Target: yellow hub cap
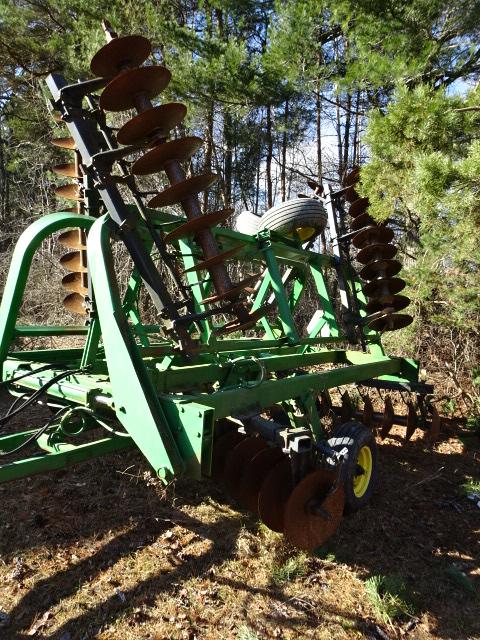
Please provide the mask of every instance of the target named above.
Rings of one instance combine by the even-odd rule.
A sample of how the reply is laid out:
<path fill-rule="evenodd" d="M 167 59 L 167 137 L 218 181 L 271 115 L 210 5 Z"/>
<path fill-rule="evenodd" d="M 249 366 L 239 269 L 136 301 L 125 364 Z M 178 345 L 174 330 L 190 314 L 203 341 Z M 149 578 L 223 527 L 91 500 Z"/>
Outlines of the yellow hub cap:
<path fill-rule="evenodd" d="M 361 498 L 366 493 L 371 479 L 373 463 L 371 449 L 367 446 L 363 446 L 360 450 L 356 461 L 357 471 L 353 478 L 353 488 L 354 494 L 357 498 Z"/>
<path fill-rule="evenodd" d="M 302 241 L 306 240 L 313 236 L 316 232 L 316 229 L 312 227 L 298 227 L 293 231 L 287 234 L 287 237 L 293 238 L 291 237 L 297 236 Z"/>

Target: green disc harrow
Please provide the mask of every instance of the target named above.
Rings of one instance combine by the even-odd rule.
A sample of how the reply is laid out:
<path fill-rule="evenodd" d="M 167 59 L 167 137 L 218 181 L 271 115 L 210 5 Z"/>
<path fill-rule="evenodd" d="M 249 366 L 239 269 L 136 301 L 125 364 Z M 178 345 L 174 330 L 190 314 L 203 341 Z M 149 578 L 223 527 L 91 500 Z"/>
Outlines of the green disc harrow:
<path fill-rule="evenodd" d="M 198 137 L 170 137 L 184 118 L 187 109 L 180 103 L 152 104 L 170 82 L 171 73 L 162 66 L 144 65 L 150 54 L 150 42 L 141 36 L 117 37 L 106 23 L 107 44 L 92 58 L 91 71 L 96 78 L 70 84 L 57 74 L 46 79 L 56 123 L 69 129 L 53 142 L 71 157 L 53 168 L 57 174 L 74 180 L 55 189 L 58 197 L 75 204 L 39 218 L 23 232 L 15 248 L 0 308 L 0 356 L 3 384 L 17 399 L 0 422 L 0 481 L 4 482 L 63 467 L 101 455 L 137 447 L 164 483 L 181 476 L 196 479 L 211 477 L 244 506 L 298 547 L 312 551 L 334 532 L 344 512 L 356 510 L 369 500 L 375 483 L 377 459 L 375 432 L 385 437 L 394 424 L 404 427 L 407 440 L 420 427 L 433 440 L 439 431 L 439 417 L 430 401 L 433 388 L 420 382 L 418 362 L 384 354 L 381 333 L 406 326 L 412 319 L 401 311 L 409 301 L 398 293 L 403 287 L 391 230 L 368 217 L 368 201 L 354 192 L 359 172 L 354 168 L 338 191 L 310 182 L 314 193 L 268 211 L 257 233 L 247 235 L 222 225 L 234 211 L 229 209 L 210 211 L 201 208 L 198 194 L 216 181 L 214 174 L 187 175 L 183 166 L 203 143 Z M 52 234 L 67 251 L 63 258 L 66 309 L 84 320 L 79 325 L 23 326 L 17 320 L 35 252 Z M 51 417 L 45 425 L 20 432 L 11 429 L 10 419 L 39 400 L 51 408 Z M 74 338 L 75 347 L 44 349 L 45 337 Z M 390 393 L 408 394 L 406 415 L 395 415 Z M 319 253 L 317 239 L 328 225 L 332 254 Z M 119 128 L 110 124 L 113 113 L 127 110 L 136 114 Z M 166 176 L 166 186 L 157 194 L 150 191 L 153 173 Z M 27 337 L 39 348 L 19 349 L 18 340 Z M 373 388 L 384 401 L 376 411 L 370 393 Z M 118 277 L 131 264 L 131 274 L 125 287 Z M 353 267 L 352 249 L 361 268 L 360 278 Z M 347 212 L 354 221 L 346 228 Z M 171 212 L 178 205 L 183 215 Z"/>

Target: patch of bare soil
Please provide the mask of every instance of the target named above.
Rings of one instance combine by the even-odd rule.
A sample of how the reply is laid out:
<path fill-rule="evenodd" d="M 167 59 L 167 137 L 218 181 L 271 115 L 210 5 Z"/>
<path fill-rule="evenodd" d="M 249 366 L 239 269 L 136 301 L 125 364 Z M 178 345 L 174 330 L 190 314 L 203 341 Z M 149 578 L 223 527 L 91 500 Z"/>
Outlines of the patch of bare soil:
<path fill-rule="evenodd" d="M 470 437 L 467 450 L 453 432 L 428 451 L 419 437 L 402 447 L 396 429 L 380 444 L 380 479 L 375 497 L 366 509 L 343 520 L 339 530 L 319 555 L 309 557 L 286 545 L 281 535 L 273 534 L 226 496 L 213 482 L 179 481 L 166 491 L 153 477 L 139 453 L 114 455 L 62 471 L 0 486 L 2 513 L 0 524 L 0 637 L 7 640 L 50 639 L 56 640 L 225 639 L 256 640 L 266 638 L 300 639 L 407 638 L 414 640 L 480 638 L 479 594 L 480 509 L 459 492 L 462 484 L 479 475 L 480 442 Z M 384 618 L 366 591 L 369 576 L 398 576 L 406 587 L 411 608 L 404 617 Z"/>

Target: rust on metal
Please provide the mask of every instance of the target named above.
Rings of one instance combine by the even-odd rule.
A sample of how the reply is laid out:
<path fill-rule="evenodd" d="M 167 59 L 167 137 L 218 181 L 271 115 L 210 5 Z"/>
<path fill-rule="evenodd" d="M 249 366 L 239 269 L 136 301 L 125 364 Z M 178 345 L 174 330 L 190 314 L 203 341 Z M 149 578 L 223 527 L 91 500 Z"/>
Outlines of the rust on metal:
<path fill-rule="evenodd" d="M 223 472 L 223 481 L 230 494 L 235 498 L 239 497 L 240 486 L 243 475 L 245 471 L 245 466 L 260 452 L 269 447 L 263 438 L 253 436 L 249 436 L 233 448 L 227 455 Z"/>
<path fill-rule="evenodd" d="M 385 260 L 381 259 L 379 260 L 374 260 L 364 266 L 361 270 L 359 275 L 364 279 L 371 280 L 375 278 L 390 278 L 398 274 L 402 267 L 401 263 L 397 260 L 393 259 Z"/>
<path fill-rule="evenodd" d="M 238 490 L 238 498 L 244 507 L 258 515 L 258 498 L 261 486 L 267 476 L 274 467 L 286 457 L 279 447 L 273 446 L 262 450 L 249 460 L 244 469 Z"/>
<path fill-rule="evenodd" d="M 284 530 L 284 512 L 287 501 L 293 488 L 293 483 L 290 459 L 286 457 L 272 468 L 266 477 L 261 486 L 258 497 L 258 513 L 263 523 L 269 528 L 274 531 L 282 533 Z"/>
<path fill-rule="evenodd" d="M 135 175 L 148 175 L 164 169 L 165 164 L 174 160 L 179 162 L 183 162 L 191 158 L 194 153 L 200 149 L 203 143 L 203 139 L 193 136 L 173 140 L 160 144 L 146 153 L 133 164 L 131 172 Z"/>
<path fill-rule="evenodd" d="M 209 172 L 204 174 L 196 175 L 181 181 L 175 183 L 160 193 L 155 196 L 149 201 L 148 206 L 154 208 L 174 205 L 180 203 L 190 197 L 195 196 L 200 192 L 207 189 L 213 185 L 218 179 L 217 175 Z"/>
<path fill-rule="evenodd" d="M 218 225 L 226 221 L 234 212 L 234 208 L 227 208 L 205 214 L 196 218 L 194 218 L 179 226 L 165 236 L 164 241 L 169 243 L 181 238 L 193 235 L 198 232 Z"/>
<path fill-rule="evenodd" d="M 284 511 L 284 534 L 291 544 L 303 550 L 311 552 L 325 542 L 336 531 L 342 518 L 345 501 L 345 496 L 343 484 L 335 484 L 336 474 L 330 470 L 320 469 L 307 475 L 292 491 L 286 503 Z"/>
<path fill-rule="evenodd" d="M 106 77 L 110 77 L 116 74 L 122 69 L 130 67 L 137 67 L 147 60 L 151 52 L 151 44 L 149 40 L 143 36 L 134 35 L 114 38 L 100 49 L 93 58 L 90 65 L 90 69 L 95 76 Z"/>
<path fill-rule="evenodd" d="M 78 251 L 74 251 L 66 254 L 61 257 L 60 260 L 61 265 L 66 269 L 73 272 L 78 272 L 85 273 L 88 271 L 86 267 L 82 258 L 82 252 Z"/>
<path fill-rule="evenodd" d="M 187 112 L 186 106 L 181 103 L 169 103 L 154 107 L 140 113 L 123 125 L 117 134 L 117 140 L 120 144 L 127 145 L 133 145 L 148 142 L 152 137 L 165 138 L 169 135 L 170 131 L 180 124 L 183 120 Z"/>
<path fill-rule="evenodd" d="M 100 107 L 105 110 L 115 112 L 135 108 L 137 104 L 137 100 L 140 95 L 150 100 L 160 94 L 170 82 L 171 74 L 169 70 L 164 67 L 158 66 L 150 66 L 134 69 L 130 69 L 123 72 L 110 81 L 103 91 L 100 97 Z"/>

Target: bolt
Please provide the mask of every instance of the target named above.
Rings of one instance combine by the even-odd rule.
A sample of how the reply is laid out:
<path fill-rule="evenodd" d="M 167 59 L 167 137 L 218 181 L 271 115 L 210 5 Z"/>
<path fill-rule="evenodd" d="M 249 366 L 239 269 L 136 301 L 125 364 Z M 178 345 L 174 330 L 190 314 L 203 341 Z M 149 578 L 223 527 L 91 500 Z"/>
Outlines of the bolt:
<path fill-rule="evenodd" d="M 158 469 L 157 474 L 160 479 L 166 483 L 173 479 L 173 474 L 170 469 L 166 467 L 162 467 Z"/>

